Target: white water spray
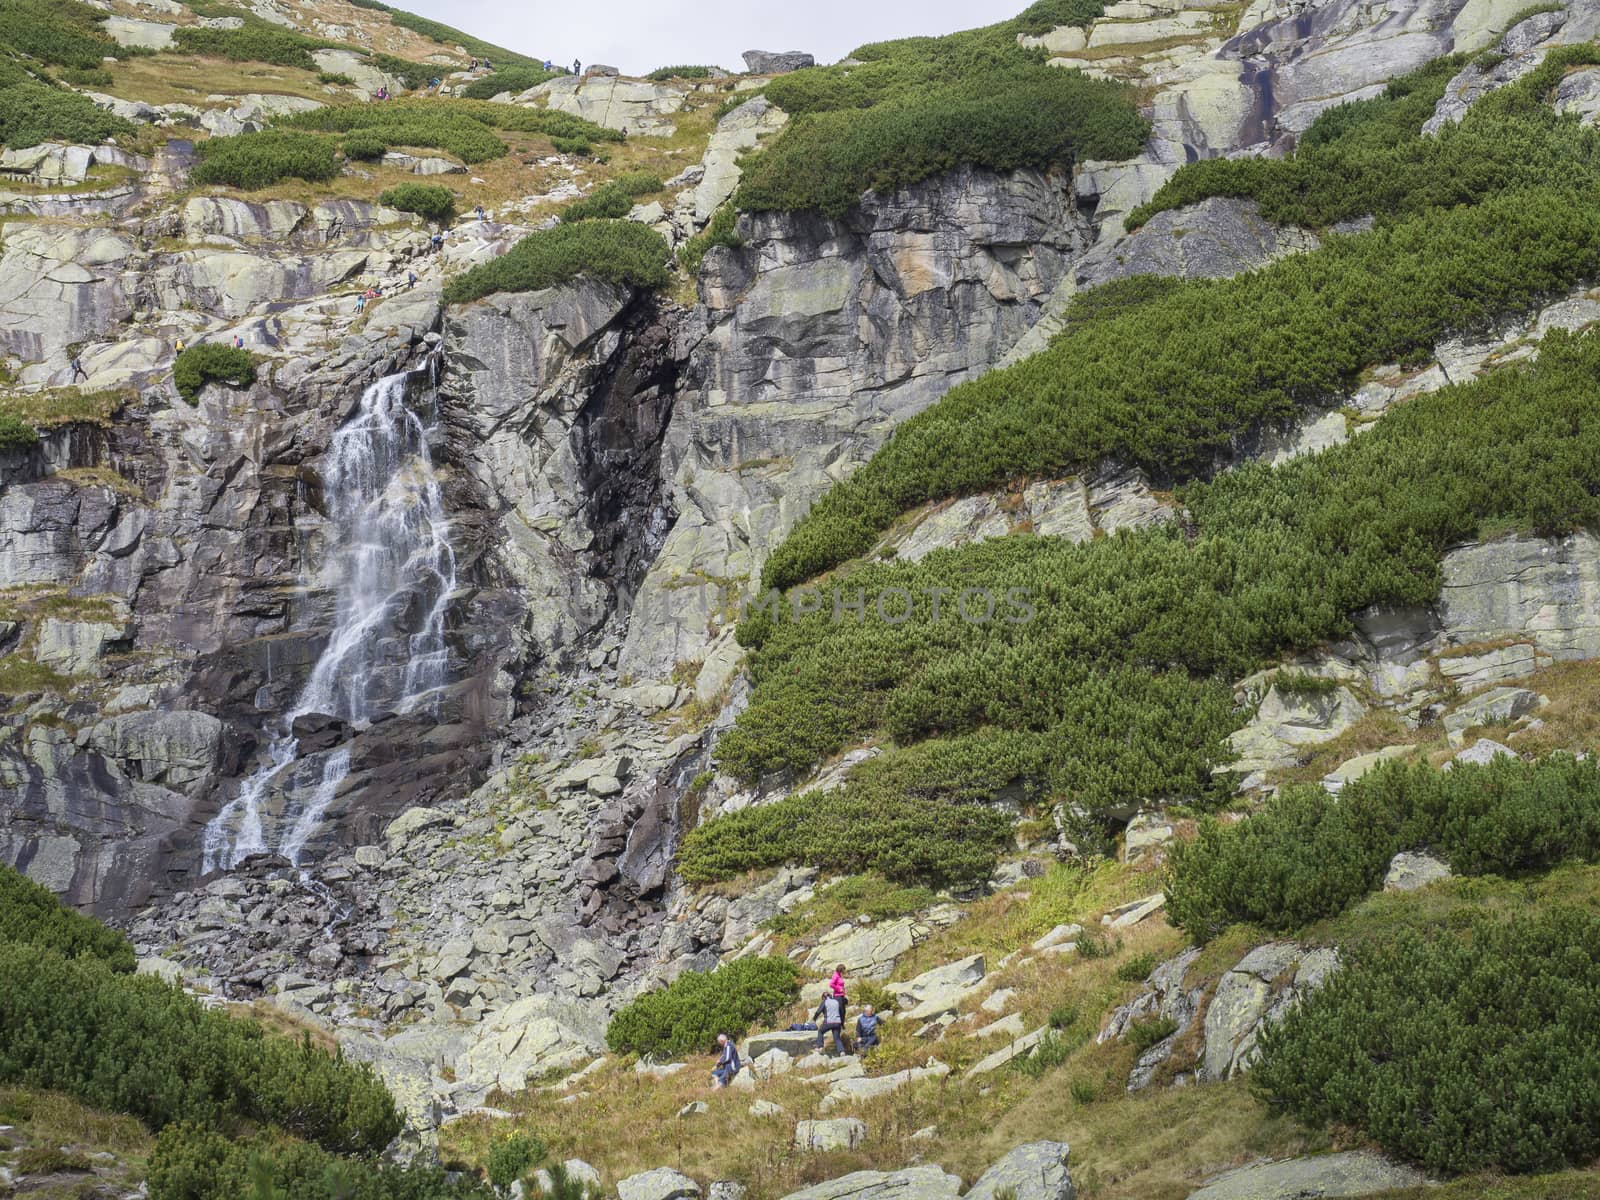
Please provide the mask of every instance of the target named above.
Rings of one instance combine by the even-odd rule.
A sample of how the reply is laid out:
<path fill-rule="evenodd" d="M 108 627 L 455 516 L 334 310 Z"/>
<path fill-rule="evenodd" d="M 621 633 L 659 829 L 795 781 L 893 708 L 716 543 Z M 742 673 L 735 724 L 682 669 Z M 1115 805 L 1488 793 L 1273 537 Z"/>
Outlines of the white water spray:
<path fill-rule="evenodd" d="M 232 868 L 250 855 L 274 851 L 298 866 L 351 767 L 348 746 L 301 759 L 294 723 L 311 714 L 334 716 L 360 728 L 383 712 L 405 713 L 432 704 L 449 674 L 444 622 L 456 580 L 456 566 L 438 478 L 427 445 L 430 428 L 405 402 L 407 373 L 383 378 L 366 389 L 358 408 L 333 436 L 322 471 L 331 542 L 318 581 L 336 595 L 336 612 L 328 643 L 294 705 L 278 721 L 263 764 L 205 828 L 202 839 L 203 871 Z M 270 816 L 270 800 L 276 790 L 287 798 L 281 817 Z"/>

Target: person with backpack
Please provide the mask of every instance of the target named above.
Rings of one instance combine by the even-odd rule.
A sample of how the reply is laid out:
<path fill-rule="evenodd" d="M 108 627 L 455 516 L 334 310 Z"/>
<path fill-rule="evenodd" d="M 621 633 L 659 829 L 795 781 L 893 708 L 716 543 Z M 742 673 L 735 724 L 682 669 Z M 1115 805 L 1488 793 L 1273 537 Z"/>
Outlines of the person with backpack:
<path fill-rule="evenodd" d="M 82 365 L 79 357 L 75 356 L 71 360 L 71 369 L 73 373 L 73 382 L 82 377 L 87 382 L 88 376 Z"/>
<path fill-rule="evenodd" d="M 872 1005 L 866 1005 L 862 1014 L 858 1016 L 855 1029 L 856 1035 L 856 1046 L 858 1053 L 877 1047 L 880 1043 L 880 1036 L 878 1030 L 879 1020 Z"/>
<path fill-rule="evenodd" d="M 826 1036 L 831 1033 L 833 1038 L 835 1054 L 842 1055 L 848 1053 L 841 1036 L 845 1018 L 846 997 L 829 992 L 823 995 L 822 999 L 812 1018 L 818 1021 L 816 1048 L 819 1052 L 823 1050 Z"/>
<path fill-rule="evenodd" d="M 728 1087 L 742 1068 L 736 1044 L 726 1033 L 720 1033 L 717 1039 L 720 1050 L 717 1064 L 712 1073 L 714 1087 L 718 1089 Z"/>

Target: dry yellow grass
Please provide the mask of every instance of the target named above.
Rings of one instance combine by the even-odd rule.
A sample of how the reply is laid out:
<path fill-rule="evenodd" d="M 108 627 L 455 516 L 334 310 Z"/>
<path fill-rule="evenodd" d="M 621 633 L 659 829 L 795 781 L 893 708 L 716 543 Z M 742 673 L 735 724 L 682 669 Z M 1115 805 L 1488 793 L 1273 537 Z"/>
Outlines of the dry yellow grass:
<path fill-rule="evenodd" d="M 124 59 L 108 66 L 114 82 L 106 91 L 118 97 L 155 104 L 185 103 L 203 106 L 208 95 L 236 96 L 252 93 L 292 95 L 327 102 L 345 93 L 342 89 L 319 83 L 314 72 L 296 68 L 259 63 L 240 63 L 219 59 L 162 54 Z"/>

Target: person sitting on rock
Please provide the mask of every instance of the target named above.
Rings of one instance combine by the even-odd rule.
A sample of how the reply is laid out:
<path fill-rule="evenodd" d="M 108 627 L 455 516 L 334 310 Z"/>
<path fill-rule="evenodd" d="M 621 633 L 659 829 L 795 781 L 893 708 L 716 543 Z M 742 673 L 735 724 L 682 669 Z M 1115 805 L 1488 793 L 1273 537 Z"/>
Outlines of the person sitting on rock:
<path fill-rule="evenodd" d="M 816 1047 L 819 1052 L 823 1050 L 825 1039 L 828 1034 L 832 1034 L 835 1054 L 843 1055 L 848 1052 L 842 1040 L 842 1030 L 844 1026 L 846 1000 L 844 996 L 830 992 L 825 993 L 812 1019 L 819 1021 L 817 1036 Z"/>
<path fill-rule="evenodd" d="M 872 1005 L 866 1005 L 862 1014 L 858 1016 L 855 1029 L 856 1035 L 856 1046 L 858 1053 L 877 1047 L 880 1043 L 880 1036 L 878 1030 L 879 1020 Z"/>
<path fill-rule="evenodd" d="M 714 1087 L 719 1089 L 729 1086 L 734 1078 L 742 1068 L 736 1045 L 726 1033 L 720 1033 L 717 1039 L 720 1050 L 717 1064 L 712 1073 Z"/>

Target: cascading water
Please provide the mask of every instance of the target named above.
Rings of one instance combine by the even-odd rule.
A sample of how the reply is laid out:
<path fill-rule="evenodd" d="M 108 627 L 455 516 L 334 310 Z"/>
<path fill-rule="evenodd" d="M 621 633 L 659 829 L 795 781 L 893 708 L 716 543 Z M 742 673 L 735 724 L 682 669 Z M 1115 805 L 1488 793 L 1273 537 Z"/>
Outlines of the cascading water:
<path fill-rule="evenodd" d="M 444 622 L 457 578 L 439 480 L 427 444 L 432 428 L 406 402 L 407 385 L 419 378 L 411 373 L 385 377 L 367 388 L 355 413 L 334 433 L 322 471 L 329 541 L 317 582 L 336 596 L 336 611 L 328 642 L 297 700 L 276 724 L 264 763 L 206 827 L 202 839 L 203 871 L 232 868 L 250 855 L 274 851 L 298 866 L 351 766 L 349 746 L 301 757 L 295 721 L 312 714 L 336 717 L 359 729 L 382 712 L 404 713 L 431 705 L 450 674 Z M 286 798 L 281 815 L 270 816 L 273 794 Z M 423 409 L 432 415 L 434 397 L 430 386 Z"/>

